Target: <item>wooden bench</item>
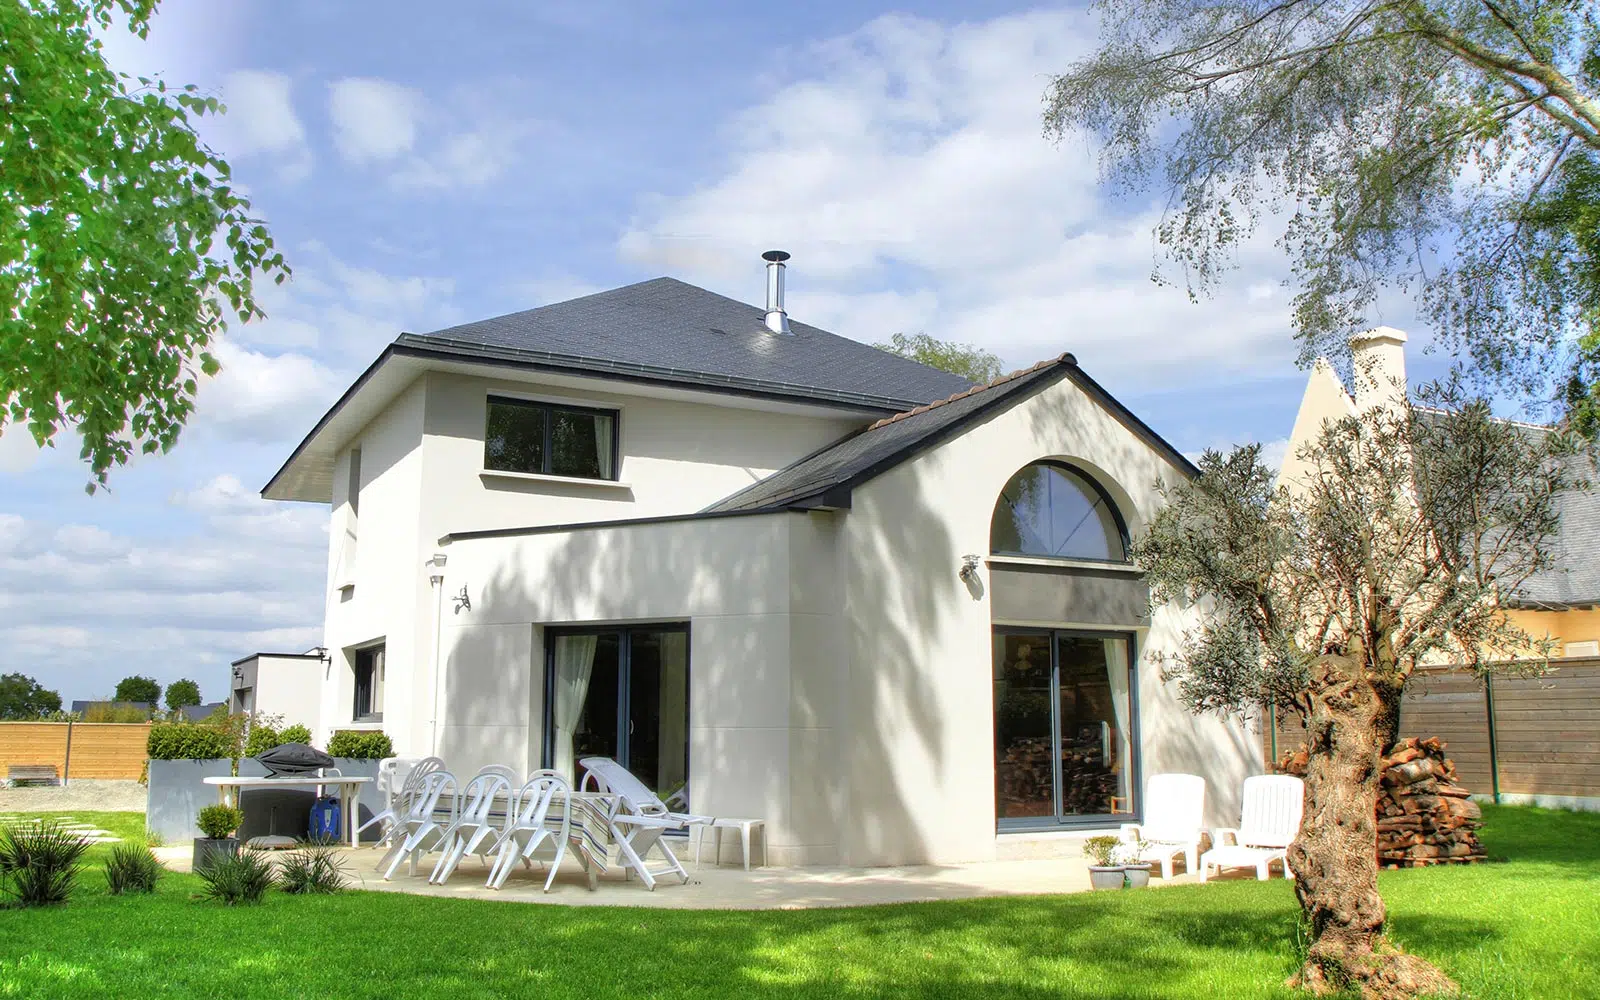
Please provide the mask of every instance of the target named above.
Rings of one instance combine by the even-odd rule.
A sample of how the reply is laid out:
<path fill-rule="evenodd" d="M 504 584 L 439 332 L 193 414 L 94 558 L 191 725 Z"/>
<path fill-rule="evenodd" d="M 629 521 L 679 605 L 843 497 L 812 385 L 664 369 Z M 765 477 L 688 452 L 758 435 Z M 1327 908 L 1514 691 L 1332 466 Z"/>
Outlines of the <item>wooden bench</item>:
<path fill-rule="evenodd" d="M 10 764 L 7 770 L 7 786 L 17 787 L 29 784 L 57 785 L 59 780 L 56 766 L 52 764 Z"/>

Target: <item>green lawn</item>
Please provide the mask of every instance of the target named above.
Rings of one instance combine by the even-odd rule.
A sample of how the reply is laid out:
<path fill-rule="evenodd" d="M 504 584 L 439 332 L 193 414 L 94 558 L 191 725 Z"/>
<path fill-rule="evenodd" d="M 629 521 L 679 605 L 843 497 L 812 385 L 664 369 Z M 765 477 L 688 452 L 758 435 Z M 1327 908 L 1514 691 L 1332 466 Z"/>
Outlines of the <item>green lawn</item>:
<path fill-rule="evenodd" d="M 155 898 L 105 896 L 97 861 L 65 908 L 0 912 L 0 997 L 718 997 L 1185 998 L 1231 1000 L 1295 996 L 1280 985 L 1298 962 L 1296 912 L 1289 883 L 1228 882 L 1145 891 L 813 911 L 747 913 L 546 906 L 358 892 L 304 899 L 272 894 L 262 906 L 232 909 L 191 899 L 193 876 L 170 875 Z M 1385 873 L 1381 879 L 1399 942 L 1443 965 L 1473 997 L 1497 1000 L 1600 997 L 1600 816 L 1518 808 L 1486 808 L 1485 844 L 1510 863 Z M 77 818 L 135 836 L 142 816 L 79 813 Z"/>

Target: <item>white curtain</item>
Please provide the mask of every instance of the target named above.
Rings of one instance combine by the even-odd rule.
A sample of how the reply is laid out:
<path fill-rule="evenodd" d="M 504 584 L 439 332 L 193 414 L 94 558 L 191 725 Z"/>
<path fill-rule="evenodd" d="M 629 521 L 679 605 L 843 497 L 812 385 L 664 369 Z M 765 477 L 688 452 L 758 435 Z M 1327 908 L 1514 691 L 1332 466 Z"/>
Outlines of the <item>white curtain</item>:
<path fill-rule="evenodd" d="M 555 732 L 555 769 L 565 775 L 574 776 L 573 749 L 575 730 L 582 713 L 590 681 L 598 639 L 598 635 L 558 636 L 555 649 L 555 687 L 553 713 Z"/>
<path fill-rule="evenodd" d="M 596 451 L 601 478 L 613 478 L 616 474 L 612 468 L 613 456 L 612 452 L 613 438 L 613 417 L 597 417 L 594 422 L 596 442 Z"/>
<path fill-rule="evenodd" d="M 1119 780 L 1119 793 L 1131 810 L 1131 743 L 1128 722 L 1130 712 L 1129 667 L 1126 640 L 1106 639 L 1104 644 L 1111 698 L 1117 733 L 1106 740 L 1108 744 L 1112 738 L 1116 741 L 1115 751 Z M 1111 747 L 1106 745 L 1105 750 L 1110 751 Z"/>

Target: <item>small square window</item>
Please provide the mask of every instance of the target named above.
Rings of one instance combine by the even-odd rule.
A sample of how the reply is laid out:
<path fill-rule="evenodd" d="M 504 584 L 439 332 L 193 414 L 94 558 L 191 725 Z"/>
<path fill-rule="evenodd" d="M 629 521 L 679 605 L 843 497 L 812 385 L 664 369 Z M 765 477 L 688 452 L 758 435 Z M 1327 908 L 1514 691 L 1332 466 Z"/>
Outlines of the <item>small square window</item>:
<path fill-rule="evenodd" d="M 484 464 L 487 470 L 516 472 L 596 479 L 616 479 L 616 411 L 594 410 L 495 397 L 488 398 Z"/>

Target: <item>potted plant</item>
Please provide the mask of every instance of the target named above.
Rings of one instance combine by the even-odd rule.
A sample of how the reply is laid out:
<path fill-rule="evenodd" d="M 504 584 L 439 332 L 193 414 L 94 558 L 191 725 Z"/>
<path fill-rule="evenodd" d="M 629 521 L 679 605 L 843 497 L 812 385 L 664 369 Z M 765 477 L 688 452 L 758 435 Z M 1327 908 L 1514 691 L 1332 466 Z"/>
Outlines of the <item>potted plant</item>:
<path fill-rule="evenodd" d="M 1141 860 L 1140 855 L 1149 844 L 1140 838 L 1129 841 L 1121 841 L 1112 852 L 1112 860 L 1122 865 L 1125 878 L 1125 885 L 1130 888 L 1138 888 L 1148 886 L 1152 865 Z"/>
<path fill-rule="evenodd" d="M 205 807 L 198 812 L 197 825 L 206 836 L 194 839 L 192 868 L 196 871 L 202 870 L 219 858 L 237 856 L 239 849 L 239 842 L 233 835 L 243 821 L 243 812 L 234 806 L 218 804 Z"/>
<path fill-rule="evenodd" d="M 1090 860 L 1089 870 L 1092 889 L 1121 889 L 1124 881 L 1124 867 L 1115 861 L 1121 842 L 1116 836 L 1102 835 L 1085 839 L 1083 846 L 1084 855 Z"/>

